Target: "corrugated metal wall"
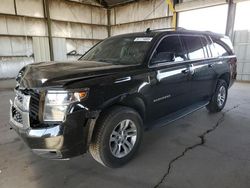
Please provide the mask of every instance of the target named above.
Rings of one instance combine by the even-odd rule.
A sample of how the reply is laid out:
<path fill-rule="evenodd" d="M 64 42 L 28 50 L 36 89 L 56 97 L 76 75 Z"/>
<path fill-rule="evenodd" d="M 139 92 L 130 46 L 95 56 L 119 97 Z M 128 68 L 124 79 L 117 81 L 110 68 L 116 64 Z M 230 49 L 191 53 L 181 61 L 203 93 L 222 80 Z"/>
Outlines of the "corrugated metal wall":
<path fill-rule="evenodd" d="M 47 24 L 44 14 L 43 0 L 1 0 L 0 13 L 0 78 L 14 78 L 23 64 L 28 64 L 33 62 L 46 61 L 50 60 Z M 53 46 L 55 60 L 59 60 L 76 59 L 95 44 L 108 36 L 108 26 L 107 9 L 101 7 L 97 4 L 91 5 L 85 5 L 78 3 L 62 0 L 49 0 L 50 17 L 52 21 L 51 30 L 52 28 Z M 148 0 L 117 7 L 111 9 L 111 35 L 115 35 L 123 33 L 142 31 L 149 27 L 153 29 L 165 27 L 170 27 L 172 14 L 168 11 L 168 6 L 164 0 Z M 19 60 L 20 64 L 16 66 Z"/>
<path fill-rule="evenodd" d="M 165 0 L 150 0 L 148 1 L 143 1 L 129 4 L 125 6 L 116 7 L 112 9 L 111 10 L 111 35 L 118 35 L 118 34 L 134 32 L 144 31 L 148 28 L 155 29 L 167 27 L 171 27 L 171 23 L 172 13 L 169 11 L 168 6 Z"/>
<path fill-rule="evenodd" d="M 32 37 L 33 45 L 34 54 L 34 58 L 35 62 L 50 61 L 50 55 L 49 46 L 49 42 L 48 37 Z"/>
<path fill-rule="evenodd" d="M 236 55 L 238 60 L 237 69 L 238 74 L 237 76 L 237 80 L 248 81 L 250 81 L 250 31 L 246 30 L 241 30 L 243 31 L 235 31 L 234 35 L 234 39 L 233 41 Z"/>
<path fill-rule="evenodd" d="M 44 16 L 43 0 L 1 0 L 0 5 L 0 78 L 11 78 L 15 77 L 17 73 L 22 66 L 33 62 L 46 61 L 50 60 L 47 25 Z M 55 56 L 55 60 L 59 60 L 76 59 L 93 45 L 108 36 L 107 23 L 107 10 L 101 7 L 96 4 L 92 5 L 85 5 L 78 3 L 61 0 L 50 0 L 49 2 L 50 14 L 52 22 L 52 27 L 53 47 Z M 66 54 L 72 50 L 76 50 L 76 56 L 68 55 Z M 85 45 L 82 47 L 78 46 L 80 45 Z"/>
<path fill-rule="evenodd" d="M 1 0 L 0 11 L 0 78 L 11 78 L 15 77 L 18 71 L 22 66 L 33 62 L 42 61 L 47 61 L 50 59 L 47 27 L 44 13 L 43 0 Z M 94 5 L 84 5 L 77 3 L 61 0 L 50 0 L 49 6 L 52 23 L 52 27 L 53 47 L 56 60 L 76 59 L 95 44 L 108 36 L 108 28 L 107 9 Z M 146 1 L 141 1 L 117 7 L 111 9 L 111 35 L 116 35 L 124 33 L 143 31 L 147 28 L 155 29 L 167 27 L 171 27 L 172 14 L 169 10 L 165 0 L 148 0 Z M 237 31 L 234 39 L 235 49 L 238 56 L 238 80 L 250 80 L 249 45 L 250 41 L 249 32 Z M 197 1 L 191 0 L 185 0 L 180 4 L 175 7 L 181 11 L 189 9 L 191 4 L 198 8 L 214 4 L 222 4 L 226 2 L 225 0 L 211 0 L 207 1 L 201 0 Z"/>
<path fill-rule="evenodd" d="M 0 57 L 0 78 L 13 78 L 14 75 L 17 75 L 17 71 L 21 69 L 24 66 L 34 62 L 33 58 L 31 57 L 7 57 L 9 58 L 4 57 Z"/>

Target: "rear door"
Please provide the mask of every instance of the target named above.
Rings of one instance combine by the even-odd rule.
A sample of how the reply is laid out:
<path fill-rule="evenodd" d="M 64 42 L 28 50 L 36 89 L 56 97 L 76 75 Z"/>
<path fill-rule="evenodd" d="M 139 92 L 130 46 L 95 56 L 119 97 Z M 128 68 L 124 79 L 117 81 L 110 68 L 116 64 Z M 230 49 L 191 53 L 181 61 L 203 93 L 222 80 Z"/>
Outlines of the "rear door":
<path fill-rule="evenodd" d="M 189 66 L 187 61 L 187 57 L 184 51 L 182 44 L 178 35 L 170 35 L 165 37 L 164 37 L 155 50 L 149 66 L 150 66 L 150 72 L 151 76 L 150 87 L 151 87 L 148 99 L 149 99 L 148 104 L 149 104 L 148 117 L 151 117 L 151 119 L 157 119 L 190 105 L 190 96 L 191 88 L 188 71 Z"/>
<path fill-rule="evenodd" d="M 182 35 L 180 37 L 187 52 L 188 60 L 189 60 L 193 70 L 193 73 L 190 79 L 191 81 L 191 92 L 190 99 L 194 103 L 206 100 L 210 100 L 209 99 L 212 94 L 213 90 L 213 86 L 216 81 L 216 74 L 212 67 L 214 60 L 213 58 L 209 58 L 211 57 L 211 53 L 209 48 L 208 47 L 208 42 L 206 37 L 202 35 Z"/>

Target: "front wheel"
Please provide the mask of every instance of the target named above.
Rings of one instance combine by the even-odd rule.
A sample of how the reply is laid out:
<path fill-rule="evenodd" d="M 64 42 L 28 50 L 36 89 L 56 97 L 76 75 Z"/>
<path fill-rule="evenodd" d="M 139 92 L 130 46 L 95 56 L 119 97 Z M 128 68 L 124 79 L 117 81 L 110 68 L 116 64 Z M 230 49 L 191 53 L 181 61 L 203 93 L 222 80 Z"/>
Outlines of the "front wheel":
<path fill-rule="evenodd" d="M 209 112 L 215 113 L 221 111 L 224 107 L 226 103 L 227 99 L 228 90 L 228 86 L 226 82 L 225 81 L 220 79 L 217 84 L 216 90 L 212 98 L 209 103 L 206 107 L 207 108 Z"/>
<path fill-rule="evenodd" d="M 136 111 L 132 109 L 127 107 L 118 106 L 111 109 L 101 116 L 97 123 L 96 127 L 93 133 L 93 138 L 89 148 L 90 152 L 94 159 L 100 163 L 105 166 L 114 168 L 122 166 L 133 158 L 138 149 L 142 139 L 142 121 L 140 115 Z"/>

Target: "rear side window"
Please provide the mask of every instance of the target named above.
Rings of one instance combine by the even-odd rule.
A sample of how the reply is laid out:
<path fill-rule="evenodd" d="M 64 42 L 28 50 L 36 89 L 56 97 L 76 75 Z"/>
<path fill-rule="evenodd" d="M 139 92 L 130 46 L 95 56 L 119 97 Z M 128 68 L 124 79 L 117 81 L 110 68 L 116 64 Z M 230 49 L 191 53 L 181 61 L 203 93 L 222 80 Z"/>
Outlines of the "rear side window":
<path fill-rule="evenodd" d="M 178 35 L 174 35 L 172 36 L 168 36 L 161 41 L 158 47 L 157 47 L 152 59 L 152 64 L 162 63 L 167 62 L 180 62 L 186 60 L 187 58 L 184 52 L 180 39 Z"/>
<path fill-rule="evenodd" d="M 212 57 L 218 57 L 219 55 L 217 49 L 216 49 L 214 44 L 210 38 L 209 45 L 212 55 Z"/>
<path fill-rule="evenodd" d="M 181 36 L 183 42 L 186 48 L 187 54 L 190 60 L 194 60 L 203 59 L 205 58 L 205 48 L 202 43 L 201 38 L 200 36 Z"/>
<path fill-rule="evenodd" d="M 214 42 L 214 45 L 217 52 L 219 56 L 228 56 L 229 54 L 227 50 L 220 44 L 216 42 Z"/>
<path fill-rule="evenodd" d="M 226 44 L 231 50 L 232 51 L 234 51 L 232 42 L 231 41 L 229 37 L 225 36 L 226 37 L 222 37 L 220 40 Z"/>
<path fill-rule="evenodd" d="M 231 55 L 233 52 L 234 54 L 233 46 L 230 39 L 229 38 L 225 36 L 226 37 L 218 38 L 217 37 L 211 38 L 211 41 L 213 41 L 213 43 L 211 43 L 210 48 L 213 53 L 212 52 L 214 58 L 215 57 L 219 57 Z"/>
<path fill-rule="evenodd" d="M 202 42 L 203 47 L 205 55 L 205 57 L 212 57 L 211 52 L 209 48 L 209 44 L 207 39 L 203 36 L 201 37 L 200 38 Z"/>

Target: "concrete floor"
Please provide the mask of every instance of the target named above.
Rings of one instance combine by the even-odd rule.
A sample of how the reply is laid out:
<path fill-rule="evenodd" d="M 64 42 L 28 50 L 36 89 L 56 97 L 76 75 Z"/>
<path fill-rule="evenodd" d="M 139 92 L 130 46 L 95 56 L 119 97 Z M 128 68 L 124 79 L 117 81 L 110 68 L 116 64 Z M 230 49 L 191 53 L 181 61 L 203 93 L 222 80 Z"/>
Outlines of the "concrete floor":
<path fill-rule="evenodd" d="M 93 160 L 89 153 L 82 157 L 73 158 L 69 161 L 54 161 L 43 159 L 31 153 L 24 143 L 20 140 L 15 132 L 9 129 L 8 120 L 9 97 L 13 97 L 12 91 L 0 91 L 0 187 L 3 188 L 31 188 L 70 187 L 74 188 L 79 187 L 144 187 L 195 188 L 238 188 L 250 188 L 250 84 L 237 83 L 230 89 L 228 102 L 223 112 L 216 114 L 208 114 L 205 108 L 196 112 L 163 128 L 153 130 L 145 133 L 143 144 L 136 158 L 127 165 L 119 169 L 108 169 L 103 167 Z"/>

